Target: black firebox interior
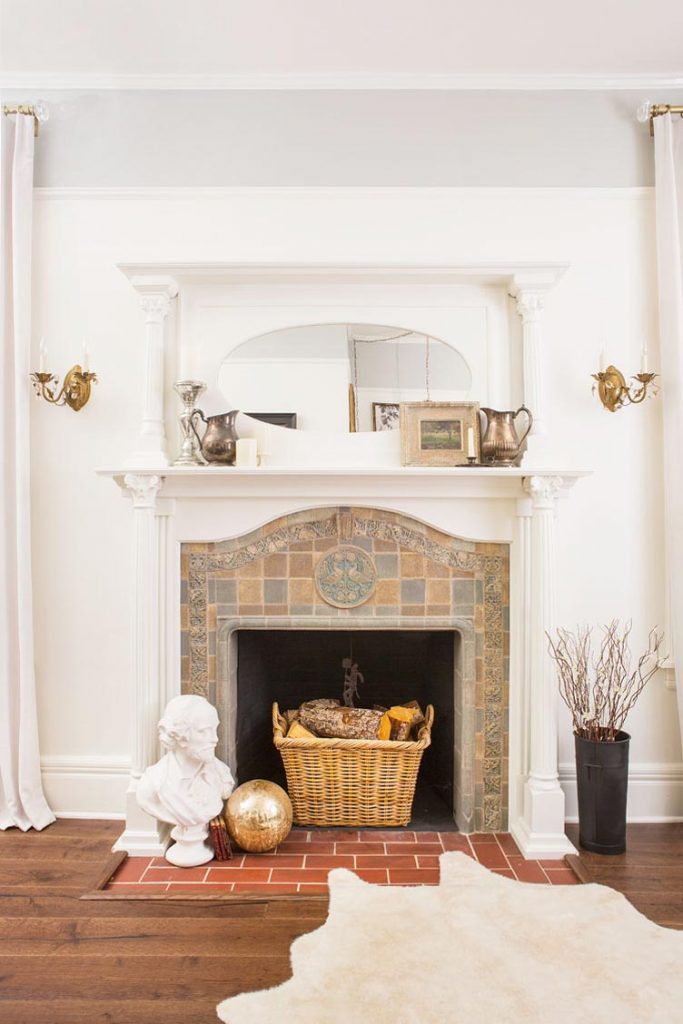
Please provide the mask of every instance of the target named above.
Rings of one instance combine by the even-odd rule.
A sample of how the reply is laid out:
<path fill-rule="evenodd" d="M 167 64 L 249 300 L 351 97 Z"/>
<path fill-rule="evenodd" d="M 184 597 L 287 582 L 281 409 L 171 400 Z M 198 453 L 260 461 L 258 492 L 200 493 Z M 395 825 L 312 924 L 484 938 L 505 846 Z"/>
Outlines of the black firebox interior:
<path fill-rule="evenodd" d="M 342 699 L 344 675 L 342 660 L 351 656 L 363 677 L 356 706 L 391 705 L 417 700 L 424 709 L 430 702 L 436 711 L 431 745 L 423 755 L 411 828 L 453 828 L 454 675 L 459 635 L 451 631 L 389 630 L 247 630 L 238 630 L 237 771 L 239 783 L 255 778 L 266 778 L 285 786 L 285 778 L 281 758 L 273 746 L 271 708 L 276 700 L 281 710 L 298 707 L 303 701 L 324 697 Z"/>

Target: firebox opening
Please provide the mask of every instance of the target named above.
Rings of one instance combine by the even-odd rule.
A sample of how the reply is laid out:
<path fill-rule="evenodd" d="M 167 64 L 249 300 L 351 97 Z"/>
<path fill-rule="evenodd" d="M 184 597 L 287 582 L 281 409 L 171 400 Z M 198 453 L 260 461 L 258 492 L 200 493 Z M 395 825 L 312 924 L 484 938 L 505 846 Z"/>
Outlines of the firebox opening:
<path fill-rule="evenodd" d="M 280 756 L 273 746 L 271 712 L 273 700 L 283 709 L 298 707 L 303 701 L 324 697 L 342 700 L 344 677 L 343 660 L 351 657 L 363 677 L 356 706 L 371 707 L 375 704 L 386 706 L 417 700 L 423 708 L 431 702 L 436 712 L 431 744 L 422 760 L 413 809 L 412 828 L 453 829 L 454 729 L 454 695 L 459 634 L 453 631 L 391 630 L 237 630 L 237 702 L 236 747 L 237 776 L 240 783 L 253 778 L 267 778 L 285 787 L 285 777 Z"/>

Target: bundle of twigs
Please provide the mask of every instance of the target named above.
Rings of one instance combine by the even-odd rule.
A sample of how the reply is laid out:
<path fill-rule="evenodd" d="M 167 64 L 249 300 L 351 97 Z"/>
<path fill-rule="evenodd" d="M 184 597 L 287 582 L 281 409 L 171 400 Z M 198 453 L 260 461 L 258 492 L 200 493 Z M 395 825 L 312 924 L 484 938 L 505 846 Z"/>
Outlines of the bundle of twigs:
<path fill-rule="evenodd" d="M 665 660 L 660 651 L 664 636 L 655 629 L 649 633 L 648 649 L 639 658 L 635 669 L 631 671 L 631 656 L 629 644 L 632 623 L 626 623 L 622 630 L 618 619 L 602 627 L 603 635 L 597 655 L 592 658 L 592 630 L 588 627 L 577 627 L 576 633 L 558 628 L 555 641 L 548 633 L 549 651 L 557 666 L 561 696 L 572 715 L 574 733 L 579 736 L 594 741 L 614 741 L 647 683 Z"/>

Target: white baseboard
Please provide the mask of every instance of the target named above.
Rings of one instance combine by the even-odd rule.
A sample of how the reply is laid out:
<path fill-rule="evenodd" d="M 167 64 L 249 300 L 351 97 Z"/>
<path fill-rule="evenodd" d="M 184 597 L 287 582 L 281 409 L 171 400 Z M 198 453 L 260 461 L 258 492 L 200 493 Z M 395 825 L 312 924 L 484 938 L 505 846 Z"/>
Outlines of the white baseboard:
<path fill-rule="evenodd" d="M 125 804 L 130 768 L 130 758 L 91 755 L 73 756 L 56 756 L 41 757 L 41 768 L 44 791 L 50 807 L 58 818 L 77 818 L 121 820 L 125 818 Z"/>
<path fill-rule="evenodd" d="M 629 771 L 627 820 L 632 823 L 647 823 L 683 821 L 683 763 L 637 763 L 631 765 Z M 565 817 L 568 822 L 578 822 L 578 811 L 576 791 L 576 769 L 574 763 L 562 763 L 559 767 L 560 782 L 565 794 Z"/>
<path fill-rule="evenodd" d="M 43 782 L 48 802 L 57 817 L 123 820 L 125 816 L 126 795 L 131 761 L 126 757 L 84 756 L 45 756 L 41 760 Z M 631 764 L 629 776 L 628 820 L 634 823 L 683 821 L 683 763 Z M 565 794 L 565 815 L 568 822 L 578 821 L 576 790 L 576 772 L 574 763 L 562 763 L 559 768 L 560 783 Z"/>

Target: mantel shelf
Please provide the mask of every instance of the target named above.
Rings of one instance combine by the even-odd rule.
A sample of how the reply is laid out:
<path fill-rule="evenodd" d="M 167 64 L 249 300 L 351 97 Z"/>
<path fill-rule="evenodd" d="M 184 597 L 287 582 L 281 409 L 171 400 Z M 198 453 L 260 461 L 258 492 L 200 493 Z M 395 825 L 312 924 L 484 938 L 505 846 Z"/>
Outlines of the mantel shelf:
<path fill-rule="evenodd" d="M 347 504 L 356 501 L 380 504 L 390 498 L 451 500 L 456 499 L 513 500 L 528 497 L 523 485 L 524 477 L 560 478 L 560 491 L 565 493 L 588 471 L 555 467 L 534 468 L 528 467 L 350 467 L 346 466 L 304 467 L 282 465 L 256 468 L 218 467 L 161 467 L 100 469 L 99 474 L 111 477 L 127 495 L 152 477 L 160 477 L 159 498 L 164 499 L 224 499 L 254 497 L 267 499 L 280 497 L 325 499 Z"/>
<path fill-rule="evenodd" d="M 460 478 L 522 478 L 534 476 L 558 476 L 568 480 L 590 475 L 591 470 L 554 467 L 535 468 L 522 466 L 516 467 L 488 466 L 436 467 L 352 467 L 340 466 L 318 467 L 286 465 L 251 468 L 224 466 L 206 466 L 190 467 L 184 466 L 99 468 L 96 473 L 103 476 L 122 477 L 127 474 L 142 475 L 155 475 L 176 478 L 242 477 L 251 478 L 278 477 L 379 477 L 405 478 L 409 477 Z"/>

